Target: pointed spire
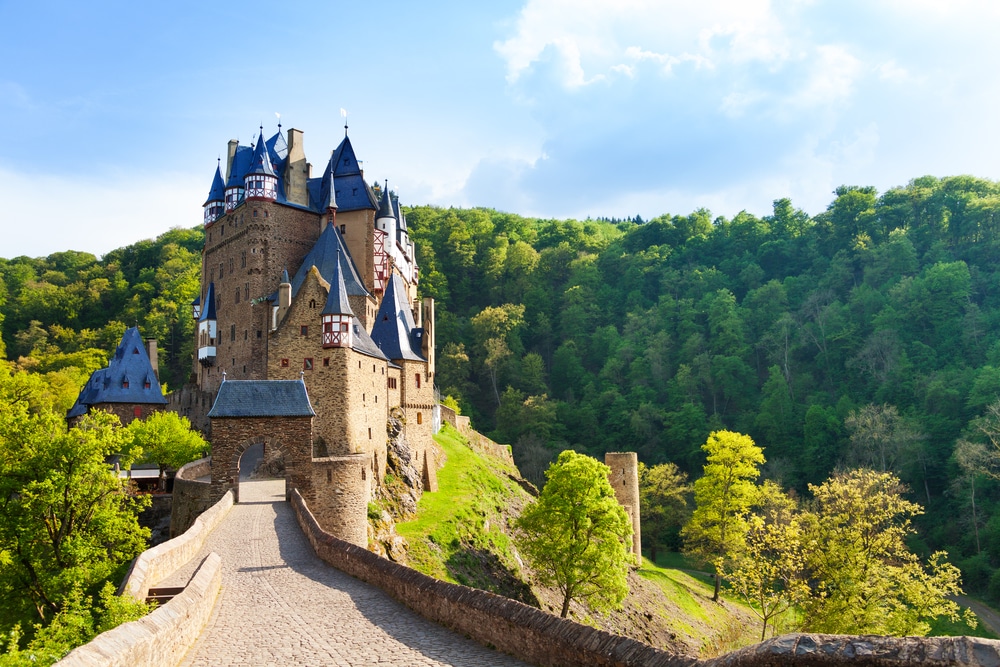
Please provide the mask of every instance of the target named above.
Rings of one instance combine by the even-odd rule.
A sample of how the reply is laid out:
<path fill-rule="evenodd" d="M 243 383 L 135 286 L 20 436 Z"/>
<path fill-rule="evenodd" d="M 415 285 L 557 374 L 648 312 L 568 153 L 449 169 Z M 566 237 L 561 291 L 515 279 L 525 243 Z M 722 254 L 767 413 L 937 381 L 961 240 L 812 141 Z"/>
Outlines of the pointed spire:
<path fill-rule="evenodd" d="M 263 136 L 263 129 L 261 125 L 259 137 L 254 147 L 253 156 L 251 160 L 250 168 L 247 174 L 263 174 L 269 176 L 276 176 L 270 158 L 270 154 Z"/>
<path fill-rule="evenodd" d="M 210 202 L 218 201 L 220 202 L 224 201 L 224 197 L 225 185 L 222 178 L 221 171 L 221 159 L 220 157 L 216 172 L 213 179 L 212 185 L 205 204 L 206 205 Z"/>
<path fill-rule="evenodd" d="M 375 217 L 376 219 L 389 218 L 396 218 L 393 205 L 390 196 L 387 181 L 385 181 L 385 186 L 383 190 L 378 210 Z"/>
<path fill-rule="evenodd" d="M 332 279 L 330 285 L 329 295 L 321 315 L 354 315 L 350 305 L 344 280 L 341 264 L 341 256 L 339 248 L 336 255 Z"/>
<path fill-rule="evenodd" d="M 208 287 L 204 304 L 202 305 L 201 314 L 199 321 L 216 320 L 216 302 L 214 292 L 214 282 L 210 282 Z"/>
<path fill-rule="evenodd" d="M 283 268 L 282 274 L 281 277 L 281 284 L 290 284 L 289 273 L 288 275 L 287 268 Z"/>

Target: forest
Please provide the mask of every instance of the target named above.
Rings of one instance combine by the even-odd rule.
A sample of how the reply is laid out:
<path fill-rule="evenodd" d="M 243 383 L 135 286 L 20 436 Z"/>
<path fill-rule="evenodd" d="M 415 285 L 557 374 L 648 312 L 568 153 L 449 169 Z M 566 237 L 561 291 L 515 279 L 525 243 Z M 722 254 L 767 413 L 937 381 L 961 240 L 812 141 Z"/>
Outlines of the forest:
<path fill-rule="evenodd" d="M 923 177 L 880 194 L 873 187 L 840 187 L 826 211 L 811 217 L 782 198 L 764 218 L 742 212 L 729 219 L 704 210 L 650 219 L 542 220 L 484 209 L 408 208 L 405 215 L 417 248 L 421 293 L 437 299 L 437 388 L 487 435 L 511 445 L 525 476 L 539 482 L 546 467 L 565 448 L 602 457 L 606 451 L 635 451 L 648 466 L 672 461 L 693 479 L 701 476 L 707 435 L 723 429 L 749 434 L 767 455 L 762 476 L 801 496 L 837 471 L 863 467 L 894 474 L 907 486 L 907 498 L 925 509 L 913 519 L 919 533 L 909 546 L 923 557 L 944 549 L 962 570 L 965 590 L 1000 599 L 1000 490 L 992 461 L 1000 456 L 989 436 L 990 410 L 1000 391 L 1000 184 L 962 175 L 948 178 Z M 202 232 L 175 228 L 159 237 L 110 252 L 102 258 L 69 250 L 41 258 L 0 259 L 0 323 L 6 356 L 24 370 L 58 379 L 70 404 L 90 371 L 104 364 L 126 326 L 138 324 L 144 335 L 160 339 L 160 373 L 169 391 L 188 379 L 192 340 L 189 304 L 197 292 Z M 976 466 L 962 452 L 975 452 Z"/>

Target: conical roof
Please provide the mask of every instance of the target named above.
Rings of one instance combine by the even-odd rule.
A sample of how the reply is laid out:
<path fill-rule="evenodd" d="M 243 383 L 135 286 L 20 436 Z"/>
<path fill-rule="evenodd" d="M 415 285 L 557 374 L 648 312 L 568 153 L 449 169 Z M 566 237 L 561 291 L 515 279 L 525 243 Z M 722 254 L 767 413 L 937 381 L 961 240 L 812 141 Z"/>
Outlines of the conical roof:
<path fill-rule="evenodd" d="M 222 178 L 221 172 L 221 168 L 218 164 L 208 197 L 204 205 L 206 205 L 210 202 L 217 201 L 221 202 L 224 201 L 224 196 L 225 184 Z"/>
<path fill-rule="evenodd" d="M 201 315 L 198 321 L 216 320 L 216 301 L 214 293 L 214 282 L 210 282 L 208 287 L 204 306 L 202 308 Z"/>
<path fill-rule="evenodd" d="M 262 128 L 250 162 L 250 167 L 246 175 L 252 175 L 261 174 L 269 176 L 276 177 L 272 164 L 269 151 L 266 142 L 263 137 Z"/>
<path fill-rule="evenodd" d="M 321 315 L 354 315 L 350 305 L 344 280 L 338 250 L 336 261 L 334 262 L 332 279 L 330 282 L 330 288 L 329 295 Z"/>
<path fill-rule="evenodd" d="M 406 294 L 406 287 L 401 277 L 393 272 L 386 288 L 380 308 L 370 335 L 373 341 L 390 360 L 400 359 L 424 361 L 417 339 L 422 332 L 415 325 Z"/>
<path fill-rule="evenodd" d="M 388 187 L 386 182 L 375 218 L 375 219 L 390 218 L 396 218 L 396 216 L 390 196 Z"/>

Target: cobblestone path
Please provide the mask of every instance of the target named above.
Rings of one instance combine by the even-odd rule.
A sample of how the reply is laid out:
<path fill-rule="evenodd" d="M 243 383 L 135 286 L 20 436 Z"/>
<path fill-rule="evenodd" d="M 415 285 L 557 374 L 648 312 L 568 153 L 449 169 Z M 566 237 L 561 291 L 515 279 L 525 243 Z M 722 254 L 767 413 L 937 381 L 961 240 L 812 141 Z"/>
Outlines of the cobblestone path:
<path fill-rule="evenodd" d="M 241 500 L 207 539 L 203 551 L 159 586 L 184 585 L 206 554 L 214 550 L 222 556 L 222 589 L 208 624 L 184 660 L 183 665 L 252 665 L 256 666 L 313 665 L 359 666 L 364 665 L 454 665 L 487 666 L 524 665 L 510 656 L 484 647 L 422 618 L 380 591 L 323 563 L 316 556 L 297 523 L 289 503 L 284 502 L 284 481 L 241 481 Z"/>

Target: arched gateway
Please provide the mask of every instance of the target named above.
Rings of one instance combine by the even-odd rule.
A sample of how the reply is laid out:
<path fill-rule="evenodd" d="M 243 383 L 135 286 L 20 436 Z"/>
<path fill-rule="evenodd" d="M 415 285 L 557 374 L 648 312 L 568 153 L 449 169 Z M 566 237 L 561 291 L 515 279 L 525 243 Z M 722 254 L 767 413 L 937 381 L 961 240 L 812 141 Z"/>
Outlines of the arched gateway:
<path fill-rule="evenodd" d="M 208 416 L 211 420 L 212 439 L 211 494 L 213 502 L 221 497 L 230 489 L 234 490 L 234 500 L 239 501 L 240 458 L 247 449 L 256 444 L 263 444 L 266 451 L 282 450 L 285 462 L 286 493 L 294 487 L 305 493 L 310 485 L 310 470 L 312 455 L 312 424 L 315 413 L 310 403 L 304 382 L 300 380 L 265 380 L 261 381 L 225 381 L 221 384 L 214 404 Z"/>

